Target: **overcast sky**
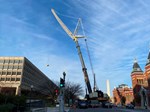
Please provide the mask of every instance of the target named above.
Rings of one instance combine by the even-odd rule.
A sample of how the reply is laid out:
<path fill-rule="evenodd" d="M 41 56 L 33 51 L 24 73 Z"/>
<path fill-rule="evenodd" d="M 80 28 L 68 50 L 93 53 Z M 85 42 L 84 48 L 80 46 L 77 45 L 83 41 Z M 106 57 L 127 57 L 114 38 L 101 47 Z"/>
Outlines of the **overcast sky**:
<path fill-rule="evenodd" d="M 61 77 L 64 70 L 67 74 L 66 79 L 72 82 L 79 82 L 85 89 L 84 79 L 80 62 L 75 44 L 72 39 L 68 36 L 60 26 L 54 17 L 51 12 L 51 8 L 55 9 L 58 15 L 70 30 L 73 32 L 75 28 L 77 22 L 77 18 L 82 18 L 84 29 L 85 35 L 86 35 L 95 74 L 96 74 L 97 87 L 106 93 L 106 80 L 110 79 L 111 92 L 115 85 L 116 86 L 123 83 L 132 86 L 130 73 L 131 74 L 134 58 L 136 58 L 143 71 L 146 63 L 150 47 L 150 0 L 0 0 L 0 50 L 1 48 L 0 56 L 22 56 L 26 57 L 36 66 L 52 80 L 59 81 L 60 75 Z M 92 88 L 93 88 L 93 76 L 92 74 L 84 40 L 85 39 L 80 39 L 79 41 L 89 76 Z M 49 67 L 45 66 L 49 63 Z"/>

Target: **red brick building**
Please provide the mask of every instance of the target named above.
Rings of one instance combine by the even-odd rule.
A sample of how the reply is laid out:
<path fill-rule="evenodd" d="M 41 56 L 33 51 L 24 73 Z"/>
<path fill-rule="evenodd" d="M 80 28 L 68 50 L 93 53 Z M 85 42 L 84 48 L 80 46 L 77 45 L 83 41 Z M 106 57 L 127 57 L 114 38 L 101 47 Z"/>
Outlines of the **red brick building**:
<path fill-rule="evenodd" d="M 133 65 L 133 69 L 131 73 L 132 84 L 134 97 L 135 106 L 137 107 L 144 108 L 149 108 L 150 106 L 150 52 L 147 59 L 147 62 L 145 66 L 145 71 L 143 72 L 137 61 L 138 60 L 135 60 Z"/>
<path fill-rule="evenodd" d="M 114 102 L 116 105 L 121 104 L 123 104 L 123 102 L 126 104 L 128 104 L 132 102 L 133 102 L 133 89 L 128 87 L 126 84 L 122 84 L 120 85 L 116 88 L 114 88 L 113 92 Z"/>

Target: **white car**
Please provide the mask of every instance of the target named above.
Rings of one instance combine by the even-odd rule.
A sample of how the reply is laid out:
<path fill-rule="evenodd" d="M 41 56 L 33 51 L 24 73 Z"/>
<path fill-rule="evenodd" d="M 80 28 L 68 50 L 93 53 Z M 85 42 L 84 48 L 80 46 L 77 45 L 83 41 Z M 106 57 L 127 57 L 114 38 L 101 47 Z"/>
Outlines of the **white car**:
<path fill-rule="evenodd" d="M 56 107 L 59 107 L 59 103 L 56 103 Z"/>

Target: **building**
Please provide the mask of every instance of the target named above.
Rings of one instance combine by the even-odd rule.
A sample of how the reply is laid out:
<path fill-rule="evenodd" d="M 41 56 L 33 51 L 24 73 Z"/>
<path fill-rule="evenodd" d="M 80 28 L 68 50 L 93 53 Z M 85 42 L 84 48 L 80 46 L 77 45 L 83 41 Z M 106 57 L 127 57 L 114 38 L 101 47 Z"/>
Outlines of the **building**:
<path fill-rule="evenodd" d="M 131 73 L 132 84 L 134 96 L 134 101 L 136 106 L 138 107 L 145 108 L 149 108 L 150 106 L 150 53 L 149 53 L 145 67 L 145 69 L 144 73 L 139 65 L 137 60 L 135 59 L 133 66 L 133 69 Z"/>
<path fill-rule="evenodd" d="M 0 57 L 0 92 L 4 94 L 12 94 L 19 95 L 23 94 L 27 95 L 29 94 L 31 90 L 37 94 L 46 95 L 50 95 L 55 88 L 57 88 L 57 86 L 43 73 L 34 65 L 26 58 L 24 57 Z"/>
<path fill-rule="evenodd" d="M 123 104 L 123 103 L 128 104 L 132 102 L 133 102 L 134 97 L 133 96 L 133 89 L 129 87 L 125 84 L 122 84 L 118 86 L 119 87 L 114 88 L 113 92 L 114 102 L 116 105 Z"/>

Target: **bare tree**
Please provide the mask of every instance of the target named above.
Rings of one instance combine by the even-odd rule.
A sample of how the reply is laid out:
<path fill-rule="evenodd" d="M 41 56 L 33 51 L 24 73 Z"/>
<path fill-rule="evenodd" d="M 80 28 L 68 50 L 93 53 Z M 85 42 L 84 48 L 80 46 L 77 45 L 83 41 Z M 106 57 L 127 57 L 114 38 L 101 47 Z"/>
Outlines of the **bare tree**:
<path fill-rule="evenodd" d="M 70 101 L 73 103 L 75 100 L 76 99 L 80 96 L 84 95 L 83 94 L 83 90 L 80 84 L 78 83 L 73 83 L 68 81 L 67 83 L 66 81 L 65 88 L 65 102 L 69 104 L 69 100 Z"/>
<path fill-rule="evenodd" d="M 124 105 L 125 105 L 126 99 L 125 95 L 124 97 L 123 95 L 121 98 L 121 104 Z"/>
<path fill-rule="evenodd" d="M 66 82 L 65 83 L 65 93 L 64 97 L 65 103 L 68 103 L 69 105 L 69 102 L 74 103 L 75 99 L 78 99 L 80 97 L 78 96 L 83 96 L 83 90 L 82 86 L 78 83 L 75 83 L 68 81 Z M 59 87 L 60 86 L 58 81 L 55 81 L 55 84 Z M 54 95 L 55 97 L 55 94 Z"/>

